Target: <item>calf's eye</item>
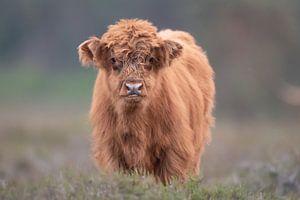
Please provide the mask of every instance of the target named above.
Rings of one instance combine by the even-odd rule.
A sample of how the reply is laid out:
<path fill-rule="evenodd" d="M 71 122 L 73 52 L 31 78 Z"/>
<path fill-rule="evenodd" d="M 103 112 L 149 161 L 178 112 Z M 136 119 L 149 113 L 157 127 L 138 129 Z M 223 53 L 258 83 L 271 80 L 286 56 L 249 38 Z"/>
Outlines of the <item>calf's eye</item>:
<path fill-rule="evenodd" d="M 113 70 L 117 71 L 121 71 L 122 67 L 122 62 L 118 61 L 117 59 L 113 57 L 113 58 L 110 59 L 110 61 L 112 65 Z"/>
<path fill-rule="evenodd" d="M 156 58 L 155 58 L 151 56 L 151 57 L 148 58 L 148 61 L 144 67 L 145 69 L 150 71 L 151 69 L 152 71 L 153 66 L 153 64 L 154 66 L 157 61 Z"/>
<path fill-rule="evenodd" d="M 116 59 L 115 58 L 111 58 L 110 60 L 112 64 L 115 64 L 116 63 Z"/>
<path fill-rule="evenodd" d="M 150 57 L 149 59 L 149 63 L 152 64 L 154 64 L 155 60 L 155 58 L 154 57 Z"/>

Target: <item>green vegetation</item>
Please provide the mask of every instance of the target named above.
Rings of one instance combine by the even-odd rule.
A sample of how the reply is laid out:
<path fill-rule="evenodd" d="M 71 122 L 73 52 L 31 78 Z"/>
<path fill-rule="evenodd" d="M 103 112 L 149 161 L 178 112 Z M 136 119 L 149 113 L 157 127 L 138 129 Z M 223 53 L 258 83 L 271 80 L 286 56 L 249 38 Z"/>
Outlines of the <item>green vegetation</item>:
<path fill-rule="evenodd" d="M 72 169 L 68 169 L 57 174 L 45 177 L 33 183 L 23 182 L 25 183 L 2 183 L 0 190 L 0 199 L 26 199 L 30 200 L 35 199 L 56 199 L 60 200 L 69 199 L 74 199 L 78 200 L 83 199 L 151 199 L 176 199 L 180 200 L 184 199 L 199 200 L 216 199 L 225 200 L 261 199 L 282 199 L 284 198 L 276 197 L 273 193 L 265 192 L 250 193 L 245 187 L 238 185 L 227 186 L 223 185 L 208 185 L 204 184 L 199 180 L 191 180 L 184 184 L 175 181 L 172 185 L 164 186 L 160 183 L 156 183 L 154 179 L 150 177 L 143 177 L 136 175 L 128 176 L 119 174 L 107 175 L 109 174 L 83 173 L 77 170 Z"/>

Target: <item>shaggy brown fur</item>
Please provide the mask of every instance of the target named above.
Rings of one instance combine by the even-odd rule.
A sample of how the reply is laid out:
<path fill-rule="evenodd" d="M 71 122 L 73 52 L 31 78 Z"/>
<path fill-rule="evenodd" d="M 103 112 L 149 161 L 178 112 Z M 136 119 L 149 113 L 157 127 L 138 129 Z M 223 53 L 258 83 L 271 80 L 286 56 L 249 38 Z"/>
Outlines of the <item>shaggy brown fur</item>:
<path fill-rule="evenodd" d="M 110 170 L 123 170 L 127 172 L 134 170 L 152 174 L 164 183 L 168 182 L 174 177 L 178 177 L 184 180 L 189 175 L 195 175 L 199 173 L 200 161 L 205 145 L 210 139 L 210 127 L 213 121 L 212 112 L 215 91 L 213 77 L 213 71 L 204 52 L 195 42 L 190 34 L 180 31 L 165 30 L 158 32 L 156 28 L 148 21 L 134 19 L 130 20 L 121 20 L 114 25 L 109 26 L 108 31 L 101 37 L 91 37 L 78 47 L 79 57 L 83 65 L 93 64 L 100 69 L 95 84 L 91 112 L 91 118 L 94 127 L 93 136 L 93 152 L 96 163 L 100 168 Z M 141 96 L 128 96 L 123 82 L 129 80 L 142 80 Z"/>

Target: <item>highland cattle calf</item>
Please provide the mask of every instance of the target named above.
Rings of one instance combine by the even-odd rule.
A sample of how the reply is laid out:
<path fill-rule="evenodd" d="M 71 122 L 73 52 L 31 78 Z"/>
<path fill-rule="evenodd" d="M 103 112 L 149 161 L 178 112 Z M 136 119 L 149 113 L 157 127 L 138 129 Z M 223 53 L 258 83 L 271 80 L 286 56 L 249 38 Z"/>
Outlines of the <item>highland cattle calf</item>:
<path fill-rule="evenodd" d="M 210 139 L 210 128 L 213 122 L 212 112 L 215 90 L 213 76 L 213 71 L 203 50 L 197 46 L 193 37 L 188 33 L 180 31 L 164 30 L 157 32 L 157 28 L 147 21 L 135 19 L 121 20 L 114 25 L 109 26 L 107 32 L 100 37 L 91 37 L 78 46 L 79 59 L 83 65 L 94 65 L 99 71 L 94 88 L 91 110 L 91 118 L 93 126 L 93 155 L 99 168 L 109 170 L 120 170 L 126 172 L 135 171 L 152 174 L 164 183 L 168 183 L 175 177 L 185 180 L 189 175 L 198 175 L 200 166 L 200 160 L 206 144 Z"/>

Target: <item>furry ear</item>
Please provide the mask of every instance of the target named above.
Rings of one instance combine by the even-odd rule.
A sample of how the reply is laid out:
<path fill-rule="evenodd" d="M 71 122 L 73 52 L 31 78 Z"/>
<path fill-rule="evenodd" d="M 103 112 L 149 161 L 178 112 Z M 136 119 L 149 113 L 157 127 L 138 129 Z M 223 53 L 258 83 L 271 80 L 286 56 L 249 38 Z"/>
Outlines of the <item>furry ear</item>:
<path fill-rule="evenodd" d="M 170 40 L 165 40 L 164 43 L 164 47 L 167 53 L 170 60 L 171 60 L 181 55 L 183 47 L 182 46 L 182 45 L 174 41 Z"/>
<path fill-rule="evenodd" d="M 79 45 L 77 49 L 78 49 L 79 59 L 81 63 L 83 66 L 87 66 L 92 64 L 96 64 L 96 53 L 101 44 L 101 42 L 99 38 L 95 37 L 90 37 L 90 38 Z"/>
<path fill-rule="evenodd" d="M 156 58 L 160 61 L 160 65 L 161 67 L 170 65 L 173 59 L 176 58 L 181 55 L 183 47 L 182 46 L 182 45 L 174 41 L 170 40 L 164 40 L 160 46 L 155 48 L 155 52 Z"/>

